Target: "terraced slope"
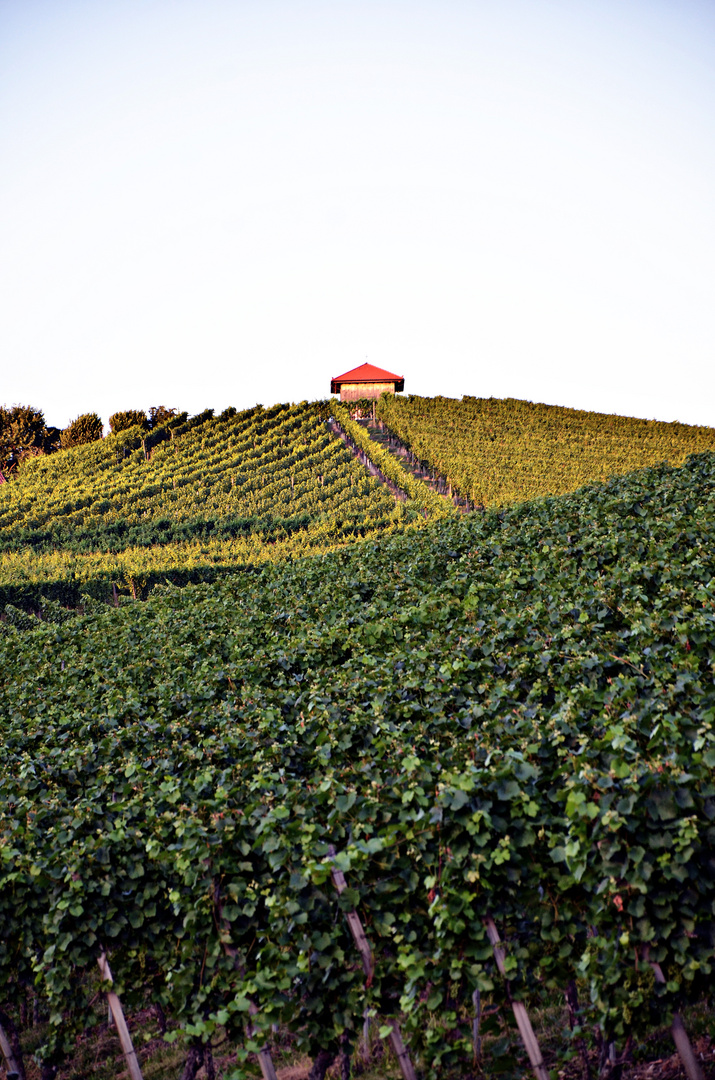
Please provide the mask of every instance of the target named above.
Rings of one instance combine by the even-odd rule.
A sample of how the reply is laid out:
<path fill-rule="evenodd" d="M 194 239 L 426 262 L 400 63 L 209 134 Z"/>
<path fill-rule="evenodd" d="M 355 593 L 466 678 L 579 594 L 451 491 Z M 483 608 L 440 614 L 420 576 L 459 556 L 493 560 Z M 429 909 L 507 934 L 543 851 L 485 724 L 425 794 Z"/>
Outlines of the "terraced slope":
<path fill-rule="evenodd" d="M 66 604 L 77 603 L 82 593 L 108 600 L 114 583 L 121 591 L 139 594 L 153 582 L 167 578 L 176 583 L 209 578 L 226 569 L 319 550 L 394 528 L 410 517 L 409 507 L 398 506 L 387 488 L 374 480 L 325 426 L 322 407 L 305 403 L 227 412 L 216 419 L 209 412 L 191 421 L 151 433 L 152 446 L 136 428 L 93 444 L 30 461 L 15 481 L 0 486 L 0 603 L 33 603 L 43 594 Z"/>
<path fill-rule="evenodd" d="M 587 484 L 663 462 L 680 466 L 690 454 L 715 449 L 715 429 L 589 412 L 510 399 L 394 397 L 386 394 L 378 404 L 377 415 L 388 427 L 433 472 L 440 474 L 460 496 L 483 506 L 501 506 L 541 496 L 565 494 Z"/>

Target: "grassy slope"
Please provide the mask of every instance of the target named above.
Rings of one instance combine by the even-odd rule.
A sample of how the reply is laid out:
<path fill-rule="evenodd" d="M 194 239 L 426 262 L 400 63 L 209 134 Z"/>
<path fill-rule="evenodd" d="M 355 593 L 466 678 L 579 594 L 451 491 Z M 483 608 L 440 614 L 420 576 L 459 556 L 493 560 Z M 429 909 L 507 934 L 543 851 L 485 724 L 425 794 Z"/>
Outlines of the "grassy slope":
<path fill-rule="evenodd" d="M 715 449 L 715 429 L 608 415 L 508 399 L 392 397 L 385 395 L 378 405 L 378 416 L 422 460 L 452 483 L 460 494 L 486 506 L 500 506 L 545 495 L 565 494 L 587 484 L 659 463 L 682 464 L 689 454 Z"/>

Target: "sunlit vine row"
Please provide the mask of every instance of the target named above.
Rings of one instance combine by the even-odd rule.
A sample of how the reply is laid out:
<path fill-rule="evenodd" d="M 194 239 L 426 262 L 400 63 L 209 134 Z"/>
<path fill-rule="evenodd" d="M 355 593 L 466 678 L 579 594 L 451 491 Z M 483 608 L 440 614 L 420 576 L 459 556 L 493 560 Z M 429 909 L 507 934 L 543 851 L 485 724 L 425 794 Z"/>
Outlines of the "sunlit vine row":
<path fill-rule="evenodd" d="M 715 429 L 589 412 L 510 399 L 396 397 L 384 394 L 378 405 L 378 416 L 429 468 L 446 478 L 461 495 L 478 504 L 500 506 L 544 495 L 564 494 L 585 484 L 662 462 L 681 464 L 689 454 L 715 449 Z"/>
<path fill-rule="evenodd" d="M 257 563 L 324 548 L 396 528 L 410 517 L 409 507 L 398 507 L 387 488 L 373 479 L 326 426 L 327 403 L 301 404 L 227 412 L 214 419 L 208 412 L 190 421 L 174 420 L 148 440 L 137 427 L 93 444 L 28 462 L 14 482 L 0 486 L 0 600 L 36 605 L 44 594 L 74 605 L 82 592 L 108 600 L 113 587 L 134 593 L 165 577 L 182 583 L 229 567 Z"/>

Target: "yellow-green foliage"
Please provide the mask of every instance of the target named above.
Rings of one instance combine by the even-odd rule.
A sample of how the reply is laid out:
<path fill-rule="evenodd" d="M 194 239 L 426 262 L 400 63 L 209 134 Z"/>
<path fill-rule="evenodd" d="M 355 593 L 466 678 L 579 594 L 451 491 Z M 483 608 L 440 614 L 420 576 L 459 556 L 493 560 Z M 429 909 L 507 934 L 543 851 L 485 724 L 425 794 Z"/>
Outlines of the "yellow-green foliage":
<path fill-rule="evenodd" d="M 112 583 L 136 593 L 137 587 L 168 576 L 179 584 L 231 566 L 252 565 L 322 549 L 396 527 L 407 515 L 384 486 L 375 481 L 327 429 L 318 406 L 301 403 L 204 418 L 149 436 L 137 426 L 88 445 L 30 461 L 13 483 L 0 486 L 0 600 L 29 602 L 43 591 L 69 604 L 95 582 L 94 595 L 109 597 Z M 151 438 L 164 438 L 152 447 Z"/>
<path fill-rule="evenodd" d="M 400 487 L 412 502 L 431 518 L 447 516 L 454 512 L 451 503 L 432 490 L 421 480 L 416 478 L 401 465 L 394 455 L 371 438 L 361 425 L 351 418 L 350 411 L 344 404 L 332 403 L 332 412 L 343 429 L 358 447 L 365 452 L 386 477 Z"/>
<path fill-rule="evenodd" d="M 378 403 L 378 415 L 418 457 L 450 481 L 459 493 L 485 506 L 499 506 L 544 495 L 562 495 L 590 483 L 663 462 L 680 466 L 691 453 L 715 449 L 715 429 L 589 412 L 510 399 L 393 397 L 385 394 Z"/>

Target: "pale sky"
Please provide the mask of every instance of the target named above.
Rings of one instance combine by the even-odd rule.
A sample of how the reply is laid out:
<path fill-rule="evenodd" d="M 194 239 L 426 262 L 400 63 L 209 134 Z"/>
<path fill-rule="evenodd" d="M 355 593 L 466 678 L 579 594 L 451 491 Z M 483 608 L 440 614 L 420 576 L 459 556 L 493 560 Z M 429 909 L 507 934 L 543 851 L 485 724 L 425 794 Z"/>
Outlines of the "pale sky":
<path fill-rule="evenodd" d="M 191 411 L 329 396 L 329 378 L 367 360 L 405 377 L 407 393 L 501 396 L 715 426 L 715 3 L 692 0 L 78 0 L 0 0 L 0 403 L 34 403 L 59 427 L 78 414 L 163 404 Z"/>

